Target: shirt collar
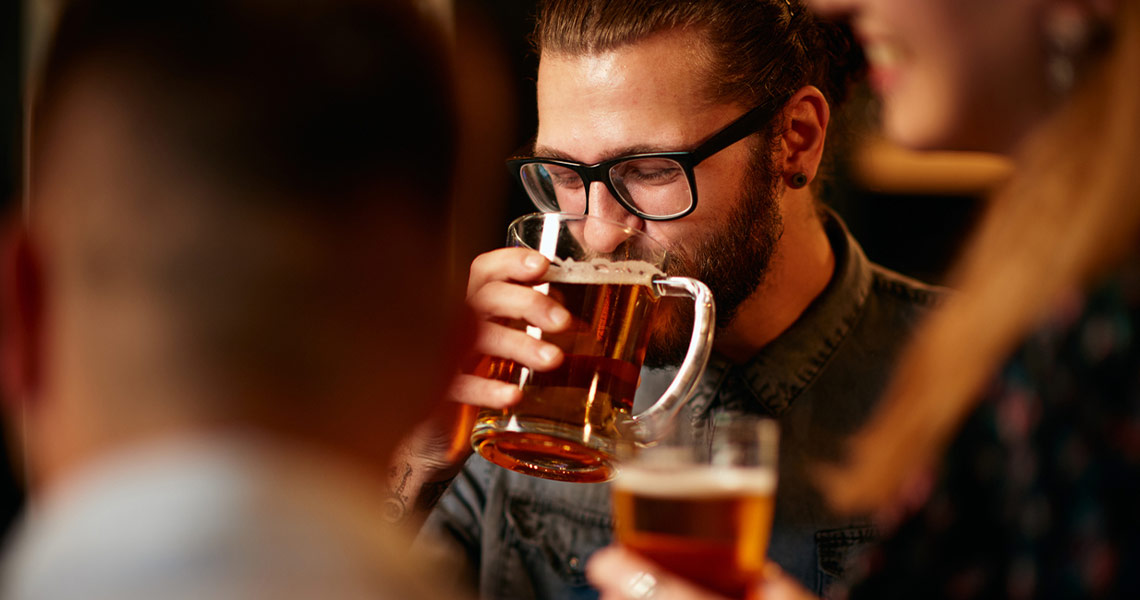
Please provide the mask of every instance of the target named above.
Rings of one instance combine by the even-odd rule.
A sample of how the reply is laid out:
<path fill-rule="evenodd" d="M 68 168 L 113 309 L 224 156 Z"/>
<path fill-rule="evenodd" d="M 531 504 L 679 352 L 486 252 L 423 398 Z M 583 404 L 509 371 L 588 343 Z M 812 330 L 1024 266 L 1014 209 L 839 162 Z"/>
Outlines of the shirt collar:
<path fill-rule="evenodd" d="M 778 416 L 787 411 L 793 401 L 819 374 L 857 321 L 871 288 L 872 275 L 870 262 L 839 216 L 827 208 L 821 217 L 835 257 L 835 270 L 826 288 L 785 332 L 764 347 L 748 362 L 737 366 L 715 353 L 710 361 L 691 406 L 694 418 L 706 415 L 716 397 L 716 404 L 729 410 L 744 410 L 755 404 L 772 416 Z"/>

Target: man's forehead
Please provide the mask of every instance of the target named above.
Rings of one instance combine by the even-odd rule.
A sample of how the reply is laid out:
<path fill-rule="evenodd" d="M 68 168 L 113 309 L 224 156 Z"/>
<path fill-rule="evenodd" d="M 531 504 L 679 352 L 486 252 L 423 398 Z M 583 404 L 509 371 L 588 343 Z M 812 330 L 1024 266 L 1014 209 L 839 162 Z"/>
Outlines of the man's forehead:
<path fill-rule="evenodd" d="M 663 145 L 637 144 L 598 149 L 598 155 L 591 160 L 596 163 L 620 157 L 646 153 L 674 151 L 684 149 L 681 148 Z M 533 154 L 537 156 L 575 161 L 580 161 L 578 157 L 555 146 L 536 144 L 533 149 Z"/>
<path fill-rule="evenodd" d="M 544 54 L 540 62 L 537 90 L 539 127 L 536 138 L 536 154 L 592 162 L 639 152 L 688 150 L 737 115 L 739 108 L 711 99 L 700 63 L 701 57 L 685 44 L 683 36 L 657 36 L 611 50 L 582 55 Z"/>
<path fill-rule="evenodd" d="M 698 34 L 686 31 L 670 31 L 652 35 L 644 39 L 607 49 L 579 53 L 545 52 L 540 57 L 537 82 L 540 105 L 544 100 L 543 95 L 560 94 L 570 87 L 580 94 L 598 96 L 631 93 L 644 94 L 639 101 L 665 101 L 690 105 L 699 105 L 713 102 L 710 92 L 708 73 L 709 55 Z"/>

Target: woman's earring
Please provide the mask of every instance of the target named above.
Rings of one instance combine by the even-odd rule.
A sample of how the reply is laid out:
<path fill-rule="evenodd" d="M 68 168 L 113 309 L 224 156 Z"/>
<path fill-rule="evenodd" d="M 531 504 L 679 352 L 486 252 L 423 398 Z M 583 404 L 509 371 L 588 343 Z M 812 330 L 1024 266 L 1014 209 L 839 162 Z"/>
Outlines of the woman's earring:
<path fill-rule="evenodd" d="M 804 188 L 809 182 L 808 177 L 804 172 L 798 172 L 792 175 L 788 183 L 789 187 L 796 189 Z"/>

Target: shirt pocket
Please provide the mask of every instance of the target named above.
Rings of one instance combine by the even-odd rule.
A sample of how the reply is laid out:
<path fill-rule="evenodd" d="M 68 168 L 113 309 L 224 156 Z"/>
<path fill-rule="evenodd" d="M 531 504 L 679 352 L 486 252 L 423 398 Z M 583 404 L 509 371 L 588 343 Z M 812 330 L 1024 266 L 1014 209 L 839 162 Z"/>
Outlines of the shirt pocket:
<path fill-rule="evenodd" d="M 524 496 L 508 497 L 505 518 L 505 536 L 509 545 L 514 548 L 524 563 L 539 598 L 586 598 L 598 596 L 589 585 L 585 575 L 586 560 L 597 550 L 609 544 L 612 539 L 612 522 L 608 503 L 591 502 L 589 498 L 555 498 Z"/>
<path fill-rule="evenodd" d="M 817 531 L 815 535 L 819 576 L 817 591 L 822 598 L 829 598 L 836 583 L 841 582 L 855 556 L 877 538 L 876 530 L 869 525 Z"/>

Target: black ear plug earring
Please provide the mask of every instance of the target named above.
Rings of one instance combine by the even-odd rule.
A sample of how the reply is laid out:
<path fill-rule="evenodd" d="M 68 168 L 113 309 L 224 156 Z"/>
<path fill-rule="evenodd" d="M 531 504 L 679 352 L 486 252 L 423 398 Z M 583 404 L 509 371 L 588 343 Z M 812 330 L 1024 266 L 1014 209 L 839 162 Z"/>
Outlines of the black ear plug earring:
<path fill-rule="evenodd" d="M 797 189 L 805 187 L 808 183 L 808 178 L 806 174 L 802 172 L 797 172 L 791 176 L 788 186 L 792 188 Z"/>

